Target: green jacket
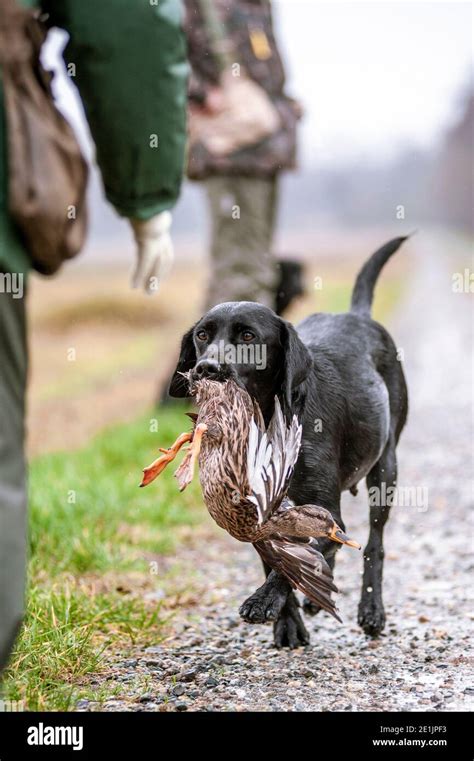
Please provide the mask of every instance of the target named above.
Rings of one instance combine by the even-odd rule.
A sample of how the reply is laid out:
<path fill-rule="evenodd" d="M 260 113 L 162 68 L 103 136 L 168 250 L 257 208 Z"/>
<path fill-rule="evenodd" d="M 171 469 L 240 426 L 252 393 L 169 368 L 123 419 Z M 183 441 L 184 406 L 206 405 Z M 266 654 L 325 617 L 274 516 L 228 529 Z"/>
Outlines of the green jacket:
<path fill-rule="evenodd" d="M 49 16 L 48 24 L 67 30 L 70 37 L 64 55 L 66 63 L 74 63 L 76 75 L 73 79 L 78 88 L 96 147 L 96 157 L 102 176 L 106 196 L 120 215 L 145 219 L 174 206 L 178 198 L 183 172 L 186 135 L 186 96 L 188 69 L 186 58 L 186 45 L 182 29 L 180 0 L 26 0 L 22 0 L 23 5 L 32 6 L 40 5 Z M 5 140 L 5 117 L 0 75 L 0 266 L 11 271 L 26 271 L 29 267 L 29 258 L 7 213 L 7 160 Z M 158 147 L 152 147 L 154 134 L 158 136 Z"/>

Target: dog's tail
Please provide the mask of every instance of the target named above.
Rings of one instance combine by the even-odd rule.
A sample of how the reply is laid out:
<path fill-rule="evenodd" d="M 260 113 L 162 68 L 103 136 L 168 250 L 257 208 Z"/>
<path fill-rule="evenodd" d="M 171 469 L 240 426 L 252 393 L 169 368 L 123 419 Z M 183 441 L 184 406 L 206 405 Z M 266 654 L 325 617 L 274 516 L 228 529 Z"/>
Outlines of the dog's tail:
<path fill-rule="evenodd" d="M 357 276 L 352 295 L 351 306 L 351 312 L 361 315 L 370 316 L 375 286 L 378 278 L 382 269 L 391 256 L 396 252 L 401 245 L 410 235 L 392 239 L 376 251 L 365 264 Z"/>

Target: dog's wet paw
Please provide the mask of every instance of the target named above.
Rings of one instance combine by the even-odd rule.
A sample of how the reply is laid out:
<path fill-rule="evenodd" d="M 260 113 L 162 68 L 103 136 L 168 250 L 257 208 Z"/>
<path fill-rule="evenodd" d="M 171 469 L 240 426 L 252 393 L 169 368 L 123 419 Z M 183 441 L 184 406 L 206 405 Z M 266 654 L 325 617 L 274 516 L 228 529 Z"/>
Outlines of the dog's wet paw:
<path fill-rule="evenodd" d="M 239 609 L 240 616 L 248 623 L 257 624 L 276 621 L 285 604 L 287 597 L 287 593 L 275 587 L 268 588 L 264 585 L 248 598 L 244 602 Z"/>
<path fill-rule="evenodd" d="M 358 622 L 365 633 L 370 636 L 375 637 L 381 633 L 385 626 L 386 617 L 383 604 L 381 600 L 371 598 L 366 600 L 361 600 L 358 610 Z"/>
<path fill-rule="evenodd" d="M 294 599 L 290 599 L 283 609 L 278 619 L 274 625 L 274 643 L 277 648 L 287 647 L 291 649 L 307 646 L 310 641 L 310 636 L 304 625 L 303 621 L 299 613 L 296 601 Z"/>

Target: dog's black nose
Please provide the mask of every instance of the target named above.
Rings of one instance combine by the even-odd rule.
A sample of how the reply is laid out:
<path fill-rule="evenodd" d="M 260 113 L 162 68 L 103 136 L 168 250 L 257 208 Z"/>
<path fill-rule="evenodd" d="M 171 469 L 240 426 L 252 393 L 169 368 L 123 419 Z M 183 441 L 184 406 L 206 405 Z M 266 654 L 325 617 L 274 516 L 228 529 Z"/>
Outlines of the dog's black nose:
<path fill-rule="evenodd" d="M 220 373 L 221 369 L 219 364 L 216 360 L 210 359 L 203 359 L 198 362 L 194 369 L 193 374 L 196 379 L 208 378 L 211 379 L 216 379 Z"/>

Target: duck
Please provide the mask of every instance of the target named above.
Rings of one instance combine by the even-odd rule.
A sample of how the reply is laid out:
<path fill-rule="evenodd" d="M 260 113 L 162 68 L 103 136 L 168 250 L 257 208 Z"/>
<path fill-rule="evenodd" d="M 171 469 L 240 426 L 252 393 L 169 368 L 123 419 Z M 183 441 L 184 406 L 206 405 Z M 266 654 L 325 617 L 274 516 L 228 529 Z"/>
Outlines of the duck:
<path fill-rule="evenodd" d="M 314 603 L 341 621 L 331 593 L 337 591 L 330 568 L 318 548 L 317 539 L 322 537 L 359 549 L 360 545 L 345 534 L 327 509 L 316 505 L 295 505 L 287 493 L 301 446 L 302 427 L 295 414 L 288 425 L 276 396 L 273 417 L 266 428 L 260 407 L 245 390 L 232 379 L 220 381 L 205 378 L 192 382 L 189 377 L 190 391 L 199 409 L 199 413 L 187 413 L 193 421 L 193 429 L 180 435 L 170 448 L 160 448 L 161 456 L 143 470 L 142 487 L 147 486 L 172 462 L 182 447 L 187 444 L 187 453 L 175 473 L 181 492 L 193 481 L 197 463 L 203 498 L 209 513 L 216 523 L 238 541 L 252 543 L 264 562 L 287 578 L 292 586 L 302 592 Z"/>

